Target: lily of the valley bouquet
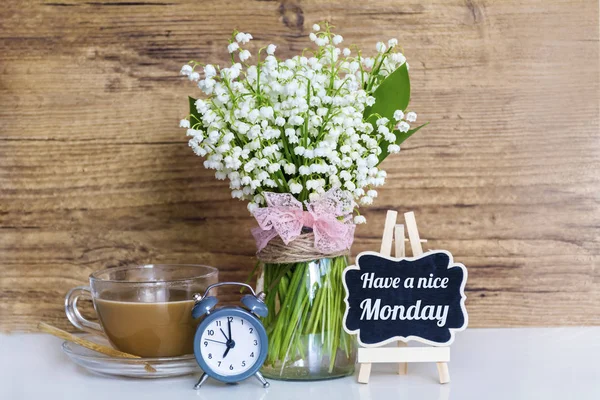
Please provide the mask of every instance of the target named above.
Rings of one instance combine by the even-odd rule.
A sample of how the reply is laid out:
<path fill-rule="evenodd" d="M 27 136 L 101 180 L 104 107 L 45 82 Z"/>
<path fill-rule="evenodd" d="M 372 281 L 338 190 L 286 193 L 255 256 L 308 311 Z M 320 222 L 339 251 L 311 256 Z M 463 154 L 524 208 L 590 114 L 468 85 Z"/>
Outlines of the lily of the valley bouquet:
<path fill-rule="evenodd" d="M 190 115 L 179 124 L 187 130 L 190 146 L 197 155 L 205 158 L 204 167 L 215 170 L 216 179 L 228 180 L 233 197 L 248 201 L 248 208 L 260 225 L 253 231 L 263 268 L 262 278 L 271 314 L 264 320 L 269 336 L 269 354 L 263 372 L 273 378 L 314 379 L 352 374 L 356 345 L 342 329 L 343 291 L 341 276 L 353 238 L 355 224 L 365 223 L 365 219 L 358 211 L 358 205 L 370 205 L 377 196 L 376 188 L 384 184 L 387 173 L 379 165 L 388 155 L 400 152 L 400 144 L 422 127 L 411 127 L 418 115 L 407 110 L 410 96 L 408 64 L 395 39 L 377 43 L 373 56 L 364 55 L 354 47 L 342 47 L 343 37 L 331 32 L 331 25 L 314 25 L 310 38 L 314 46 L 289 59 L 277 58 L 277 46 L 271 44 L 251 53 L 251 34 L 234 32 L 227 49 L 231 56 L 231 65 L 226 67 L 192 62 L 183 66 L 181 73 L 196 83 L 206 96 L 198 99 L 190 98 Z"/>

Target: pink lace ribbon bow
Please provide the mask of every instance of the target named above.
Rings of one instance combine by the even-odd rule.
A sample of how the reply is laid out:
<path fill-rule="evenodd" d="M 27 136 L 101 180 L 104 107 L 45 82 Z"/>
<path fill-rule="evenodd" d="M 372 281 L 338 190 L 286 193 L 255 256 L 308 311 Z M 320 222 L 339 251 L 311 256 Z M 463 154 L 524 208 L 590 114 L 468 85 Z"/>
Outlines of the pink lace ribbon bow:
<path fill-rule="evenodd" d="M 305 203 L 308 211 L 304 211 L 302 203 L 289 193 L 275 193 L 267 192 L 263 193 L 267 206 L 254 210 L 253 215 L 257 221 L 259 226 L 251 230 L 256 242 L 258 251 L 262 250 L 272 238 L 279 236 L 286 245 L 298 237 L 302 232 L 303 227 L 312 228 L 315 238 L 315 246 L 321 253 L 328 254 L 345 250 L 350 248 L 353 242 L 355 226 L 351 220 L 351 214 L 355 204 L 350 193 L 334 188 L 325 193 L 317 200 Z"/>

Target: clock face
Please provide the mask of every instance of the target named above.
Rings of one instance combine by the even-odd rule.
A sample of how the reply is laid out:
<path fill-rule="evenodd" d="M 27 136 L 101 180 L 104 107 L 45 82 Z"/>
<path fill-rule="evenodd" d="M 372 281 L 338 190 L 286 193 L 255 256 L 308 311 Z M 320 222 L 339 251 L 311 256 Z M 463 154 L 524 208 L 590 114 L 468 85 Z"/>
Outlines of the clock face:
<path fill-rule="evenodd" d="M 236 315 L 232 316 L 223 315 L 216 318 L 207 325 L 201 335 L 200 346 L 202 359 L 213 372 L 225 376 L 233 376 L 241 374 L 249 370 L 259 359 L 262 344 L 257 328 L 251 319 Z"/>

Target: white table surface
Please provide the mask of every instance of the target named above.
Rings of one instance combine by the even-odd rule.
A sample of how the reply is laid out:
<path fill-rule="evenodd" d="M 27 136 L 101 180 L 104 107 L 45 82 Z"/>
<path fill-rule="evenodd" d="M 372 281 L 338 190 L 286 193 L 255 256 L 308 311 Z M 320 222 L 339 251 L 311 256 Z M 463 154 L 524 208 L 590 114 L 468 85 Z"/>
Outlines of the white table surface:
<path fill-rule="evenodd" d="M 71 362 L 60 350 L 61 339 L 39 334 L 0 334 L 0 400 L 41 399 L 113 400 L 128 399 L 228 399 L 301 399 L 305 400 L 406 399 L 424 400 L 469 399 L 486 400 L 545 399 L 600 399 L 600 327 L 582 328 L 488 329 L 469 329 L 458 334 L 452 347 L 450 367 L 451 383 L 441 386 L 437 381 L 436 364 L 409 364 L 409 375 L 399 376 L 394 374 L 395 366 L 391 364 L 374 365 L 369 385 L 358 384 L 355 377 L 317 382 L 293 382 L 271 381 L 271 388 L 263 389 L 253 377 L 237 385 L 224 385 L 209 379 L 201 389 L 196 391 L 192 388 L 198 377 L 192 376 L 166 379 L 144 380 L 108 377 L 92 374 Z"/>

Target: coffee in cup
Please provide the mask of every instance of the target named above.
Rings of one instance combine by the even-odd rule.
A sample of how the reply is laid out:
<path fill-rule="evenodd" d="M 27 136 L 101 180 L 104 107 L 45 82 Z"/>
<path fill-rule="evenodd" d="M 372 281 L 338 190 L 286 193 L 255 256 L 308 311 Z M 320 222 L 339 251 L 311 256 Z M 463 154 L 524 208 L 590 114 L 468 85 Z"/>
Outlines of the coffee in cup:
<path fill-rule="evenodd" d="M 218 271 L 212 267 L 193 265 L 146 265 L 133 267 L 120 267 L 101 270 L 90 275 L 90 286 L 73 288 L 67 295 L 65 301 L 65 309 L 67 316 L 74 326 L 85 331 L 106 336 L 112 345 L 118 350 L 143 357 L 170 357 L 193 353 L 193 339 L 198 321 L 192 319 L 191 312 L 194 305 L 193 294 L 203 292 L 210 285 L 218 281 Z M 84 319 L 77 308 L 77 299 L 83 296 L 91 297 L 100 324 Z"/>

